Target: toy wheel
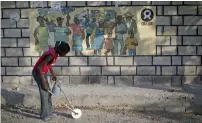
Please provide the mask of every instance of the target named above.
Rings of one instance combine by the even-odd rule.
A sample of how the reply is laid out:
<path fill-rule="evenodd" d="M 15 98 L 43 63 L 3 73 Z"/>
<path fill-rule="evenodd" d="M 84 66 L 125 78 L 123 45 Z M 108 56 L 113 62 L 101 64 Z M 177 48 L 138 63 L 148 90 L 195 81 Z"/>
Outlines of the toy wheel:
<path fill-rule="evenodd" d="M 74 112 L 72 112 L 72 116 L 74 119 L 79 119 L 82 116 L 82 113 L 80 109 L 74 109 L 73 111 L 74 111 Z M 75 112 L 75 113 L 74 113 Z"/>

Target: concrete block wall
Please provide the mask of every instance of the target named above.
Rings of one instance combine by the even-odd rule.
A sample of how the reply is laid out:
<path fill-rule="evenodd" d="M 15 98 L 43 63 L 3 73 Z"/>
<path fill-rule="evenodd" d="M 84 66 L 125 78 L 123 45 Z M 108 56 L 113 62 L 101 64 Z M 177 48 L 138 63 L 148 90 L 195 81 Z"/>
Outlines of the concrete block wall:
<path fill-rule="evenodd" d="M 156 33 L 157 37 L 156 42 L 156 47 L 157 53 L 153 56 L 140 56 L 130 57 L 126 56 L 114 57 L 97 57 L 91 56 L 75 57 L 75 56 L 59 58 L 58 62 L 54 67 L 58 76 L 62 78 L 65 84 L 99 84 L 113 86 L 142 86 L 146 87 L 157 86 L 166 87 L 177 86 L 181 86 L 186 83 L 202 84 L 202 7 L 202 2 L 198 1 L 138 1 L 126 1 L 122 6 L 156 6 Z M 31 2 L 16 2 L 12 1 L 6 2 L 1 2 L 2 17 L 1 15 L 1 70 L 2 84 L 27 85 L 36 85 L 31 76 L 31 70 L 38 57 L 31 53 L 27 52 L 30 46 L 29 29 L 28 10 L 31 6 Z M 91 1 L 87 2 L 83 1 L 78 2 L 68 1 L 63 1 L 61 6 L 73 6 L 77 7 L 94 6 L 115 6 L 116 2 L 93 2 Z M 12 25 L 10 22 L 9 17 L 9 13 L 15 11 L 20 15 L 20 20 Z M 50 7 L 50 3 L 44 1 L 43 7 Z"/>

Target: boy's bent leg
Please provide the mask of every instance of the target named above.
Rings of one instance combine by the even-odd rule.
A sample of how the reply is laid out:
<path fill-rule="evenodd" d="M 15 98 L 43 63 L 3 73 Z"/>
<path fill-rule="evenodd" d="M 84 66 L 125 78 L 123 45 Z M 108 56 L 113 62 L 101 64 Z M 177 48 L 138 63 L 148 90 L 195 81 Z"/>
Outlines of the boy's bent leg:
<path fill-rule="evenodd" d="M 41 88 L 39 88 L 41 101 L 41 116 L 39 116 L 43 119 L 48 117 L 49 115 L 50 117 L 49 107 L 50 109 L 49 102 L 49 92 L 46 91 Z"/>

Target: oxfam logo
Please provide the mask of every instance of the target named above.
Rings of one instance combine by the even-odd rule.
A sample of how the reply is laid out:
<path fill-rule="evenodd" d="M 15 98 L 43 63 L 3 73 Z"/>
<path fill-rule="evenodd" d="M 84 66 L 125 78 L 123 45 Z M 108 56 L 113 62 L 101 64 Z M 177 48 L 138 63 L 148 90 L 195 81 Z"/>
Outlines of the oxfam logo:
<path fill-rule="evenodd" d="M 154 14 L 152 10 L 150 9 L 144 9 L 143 11 L 142 9 L 141 15 L 141 19 L 146 22 L 148 22 L 152 20 L 154 16 Z"/>

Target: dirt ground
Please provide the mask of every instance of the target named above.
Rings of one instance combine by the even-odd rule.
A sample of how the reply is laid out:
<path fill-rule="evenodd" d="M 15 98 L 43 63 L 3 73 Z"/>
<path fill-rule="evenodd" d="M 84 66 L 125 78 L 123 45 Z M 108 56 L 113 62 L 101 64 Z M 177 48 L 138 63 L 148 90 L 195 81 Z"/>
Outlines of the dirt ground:
<path fill-rule="evenodd" d="M 63 109 L 55 109 L 55 112 L 59 115 L 55 117 L 50 121 L 47 123 L 202 123 L 202 116 L 191 114 L 181 114 L 157 112 L 142 112 L 121 110 L 117 111 L 117 110 L 110 111 L 94 109 L 92 110 L 82 109 L 83 114 L 81 118 L 76 120 L 77 119 L 72 119 L 70 113 L 72 113 L 68 110 Z M 1 122 L 4 123 L 43 123 L 43 121 L 39 119 L 39 113 L 40 112 L 35 109 L 31 108 L 20 108 L 14 107 L 2 106 L 1 115 Z"/>

